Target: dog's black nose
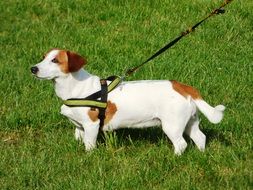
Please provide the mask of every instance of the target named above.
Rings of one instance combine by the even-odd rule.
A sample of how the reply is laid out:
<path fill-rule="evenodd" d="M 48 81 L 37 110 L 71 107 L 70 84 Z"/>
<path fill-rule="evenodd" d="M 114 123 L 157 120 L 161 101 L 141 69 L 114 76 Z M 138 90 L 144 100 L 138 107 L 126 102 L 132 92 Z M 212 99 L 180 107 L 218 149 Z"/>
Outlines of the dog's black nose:
<path fill-rule="evenodd" d="M 31 67 L 31 71 L 34 75 L 35 74 L 39 71 L 38 67 L 34 66 L 35 67 Z"/>

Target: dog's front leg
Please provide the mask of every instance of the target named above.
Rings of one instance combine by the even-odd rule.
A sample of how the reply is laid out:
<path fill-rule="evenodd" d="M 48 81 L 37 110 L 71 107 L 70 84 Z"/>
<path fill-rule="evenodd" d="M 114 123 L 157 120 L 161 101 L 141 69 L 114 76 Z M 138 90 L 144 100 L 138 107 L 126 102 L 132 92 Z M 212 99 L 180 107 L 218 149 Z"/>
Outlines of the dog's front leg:
<path fill-rule="evenodd" d="M 70 121 L 76 126 L 75 133 L 74 135 L 76 140 L 84 142 L 83 141 L 84 135 L 84 131 L 83 126 L 79 123 L 75 121 L 74 120 L 69 118 Z"/>
<path fill-rule="evenodd" d="M 62 114 L 67 117 L 68 117 L 69 120 L 76 126 L 75 133 L 75 139 L 78 140 L 83 141 L 84 136 L 84 132 L 83 125 L 81 123 L 83 122 L 81 121 L 78 122 L 78 118 L 75 116 L 78 114 L 74 114 L 71 108 L 68 107 L 64 105 L 62 105 L 61 110 L 61 114 Z"/>
<path fill-rule="evenodd" d="M 83 140 L 85 145 L 85 149 L 88 151 L 91 150 L 96 147 L 96 143 L 99 130 L 99 121 L 97 122 L 89 123 L 88 125 L 86 122 L 84 129 L 84 138 Z"/>
<path fill-rule="evenodd" d="M 90 150 L 96 147 L 96 143 L 97 137 L 99 130 L 99 120 L 98 120 L 94 122 L 88 117 L 84 117 L 86 116 L 82 114 L 86 112 L 82 109 L 78 108 L 70 108 L 64 105 L 61 108 L 61 114 L 62 114 L 68 117 L 77 127 L 75 131 L 75 137 L 77 140 L 81 140 L 84 142 L 86 150 Z"/>

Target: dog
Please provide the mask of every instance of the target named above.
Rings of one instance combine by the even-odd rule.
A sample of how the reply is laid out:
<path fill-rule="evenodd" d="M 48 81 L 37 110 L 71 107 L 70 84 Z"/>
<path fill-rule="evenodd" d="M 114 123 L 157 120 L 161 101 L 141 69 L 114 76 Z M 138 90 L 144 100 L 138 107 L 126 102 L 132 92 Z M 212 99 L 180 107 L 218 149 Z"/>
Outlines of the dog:
<path fill-rule="evenodd" d="M 160 126 L 171 141 L 174 147 L 174 154 L 181 155 L 188 146 L 183 136 L 183 133 L 188 134 L 200 151 L 204 151 L 206 142 L 206 137 L 199 128 L 200 121 L 198 115 L 198 111 L 202 112 L 211 123 L 219 123 L 222 119 L 225 106 L 221 105 L 213 107 L 203 100 L 198 90 L 192 87 L 173 80 L 142 80 L 138 81 L 121 82 L 115 89 L 108 94 L 108 100 L 105 115 L 104 124 L 102 128 L 103 131 L 114 130 L 125 127 L 132 128 L 142 128 L 156 126 Z M 31 68 L 32 74 L 41 79 L 53 80 L 56 95 L 63 100 L 71 98 L 84 98 L 100 90 L 101 90 L 100 78 L 87 72 L 83 68 L 87 63 L 86 59 L 79 55 L 71 51 L 57 49 L 53 49 L 46 53 L 42 61 Z M 99 129 L 98 109 L 92 109 L 89 107 L 69 107 L 62 104 L 60 113 L 67 117 L 76 126 L 75 133 L 75 138 L 83 142 L 86 150 L 91 150 L 96 147 L 96 142 Z"/>

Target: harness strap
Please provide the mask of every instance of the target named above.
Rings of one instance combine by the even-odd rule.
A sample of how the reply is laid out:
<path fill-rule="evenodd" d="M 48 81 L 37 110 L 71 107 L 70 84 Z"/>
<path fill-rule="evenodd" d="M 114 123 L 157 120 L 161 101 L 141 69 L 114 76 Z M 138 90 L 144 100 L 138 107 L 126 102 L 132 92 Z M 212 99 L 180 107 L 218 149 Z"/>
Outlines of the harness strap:
<path fill-rule="evenodd" d="M 72 107 L 88 107 L 97 108 L 101 107 L 102 108 L 106 108 L 107 104 L 99 100 L 94 100 L 78 99 L 67 99 L 69 100 L 64 100 L 63 103 L 64 104 L 67 106 Z"/>
<path fill-rule="evenodd" d="M 99 100 L 96 99 L 101 98 L 101 90 L 100 90 L 84 98 L 71 98 L 63 101 L 63 102 L 66 106 L 73 107 L 93 107 L 95 108 L 102 107 L 106 108 L 106 103 L 103 102 Z M 121 80 L 122 79 L 118 76 L 111 76 L 107 78 L 104 80 L 112 81 L 108 86 L 108 93 L 112 91 L 114 89 L 120 84 Z"/>
<path fill-rule="evenodd" d="M 101 87 L 101 101 L 106 104 L 106 107 L 99 107 L 98 110 L 99 108 L 99 113 L 98 117 L 100 120 L 100 124 L 99 122 L 100 128 L 100 129 L 102 128 L 104 124 L 105 114 L 106 109 L 107 105 L 108 89 L 106 80 L 102 79 L 101 81 L 100 79 Z"/>
<path fill-rule="evenodd" d="M 98 117 L 100 120 L 100 128 L 104 125 L 105 113 L 107 105 L 107 102 L 108 94 L 118 86 L 122 80 L 119 76 L 111 76 L 103 80 L 102 78 L 100 81 L 101 85 L 101 90 L 98 91 L 90 95 L 85 98 L 71 98 L 63 101 L 63 102 L 66 106 L 73 107 L 86 107 L 97 108 L 99 109 L 99 113 Z M 107 81 L 111 81 L 111 82 L 107 87 Z"/>
<path fill-rule="evenodd" d="M 109 84 L 108 89 L 108 93 L 115 89 L 119 84 L 120 82 L 121 84 L 122 78 L 118 76 L 111 76 L 109 77 L 105 80 L 113 81 Z"/>

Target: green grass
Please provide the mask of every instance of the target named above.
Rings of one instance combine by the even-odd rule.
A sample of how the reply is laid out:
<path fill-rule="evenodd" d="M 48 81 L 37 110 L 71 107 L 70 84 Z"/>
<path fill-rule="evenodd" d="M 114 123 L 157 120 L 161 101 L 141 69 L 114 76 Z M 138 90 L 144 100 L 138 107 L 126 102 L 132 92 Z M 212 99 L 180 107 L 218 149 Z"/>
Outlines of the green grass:
<path fill-rule="evenodd" d="M 201 128 L 207 136 L 207 145 L 205 153 L 199 152 L 191 140 L 187 138 L 188 146 L 186 151 L 180 158 L 174 155 L 172 145 L 159 128 L 140 130 L 121 130 L 100 136 L 97 149 L 91 152 L 85 152 L 84 146 L 73 139 L 74 126 L 58 112 L 62 103 L 55 95 L 52 83 L 48 81 L 40 81 L 31 76 L 30 67 L 40 61 L 44 52 L 56 47 L 72 50 L 87 57 L 89 62 L 86 68 L 89 72 L 104 77 L 115 74 L 120 74 L 128 68 L 140 63 L 178 34 L 204 17 L 214 8 L 221 4 L 221 0 L 208 1 L 198 0 L 133 1 L 110 0 L 88 1 L 10 0 L 12 1 L 0 1 L 0 17 L 1 21 L 0 32 L 0 139 L 0 189 L 253 189 L 253 156 L 252 152 L 253 96 L 253 4 L 252 0 L 234 1 L 228 6 L 226 14 L 218 16 L 209 20 L 171 49 L 144 67 L 127 80 L 148 79 L 174 79 L 197 87 L 205 99 L 213 105 L 223 103 L 227 107 L 224 120 L 219 125 L 212 125 L 202 116 Z"/>

